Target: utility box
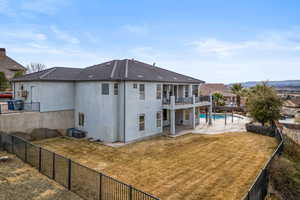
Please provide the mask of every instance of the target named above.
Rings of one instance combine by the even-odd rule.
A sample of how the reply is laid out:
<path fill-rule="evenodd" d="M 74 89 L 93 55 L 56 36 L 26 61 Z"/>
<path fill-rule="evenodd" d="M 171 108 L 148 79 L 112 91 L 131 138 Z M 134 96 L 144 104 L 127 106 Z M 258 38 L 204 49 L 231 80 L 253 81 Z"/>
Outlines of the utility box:
<path fill-rule="evenodd" d="M 6 102 L 0 102 L 0 113 L 8 113 L 9 111 L 8 107 L 8 103 Z"/>

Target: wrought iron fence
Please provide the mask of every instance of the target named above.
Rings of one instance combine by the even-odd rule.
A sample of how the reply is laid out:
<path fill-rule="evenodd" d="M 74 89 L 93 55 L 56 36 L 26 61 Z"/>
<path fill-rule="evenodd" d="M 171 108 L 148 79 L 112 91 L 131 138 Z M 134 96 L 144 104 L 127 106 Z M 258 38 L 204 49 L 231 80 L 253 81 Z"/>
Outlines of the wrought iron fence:
<path fill-rule="evenodd" d="M 37 169 L 41 173 L 54 180 L 79 196 L 87 200 L 158 200 L 160 199 L 151 195 L 122 182 L 102 173 L 96 171 L 73 161 L 65 157 L 45 149 L 16 136 L 5 134 L 0 134 L 0 148 L 14 154 L 26 163 Z"/>
<path fill-rule="evenodd" d="M 274 160 L 275 156 L 280 155 L 283 151 L 283 147 L 284 147 L 282 131 L 281 129 L 277 127 L 274 131 L 274 137 L 278 140 L 279 144 L 276 149 L 273 153 L 271 157 L 266 164 L 261 170 L 255 181 L 247 193 L 243 198 L 243 200 L 264 200 L 267 194 L 268 190 L 268 183 L 269 179 L 268 178 L 269 174 L 268 174 L 270 166 Z M 263 133 L 258 133 L 261 134 Z"/>

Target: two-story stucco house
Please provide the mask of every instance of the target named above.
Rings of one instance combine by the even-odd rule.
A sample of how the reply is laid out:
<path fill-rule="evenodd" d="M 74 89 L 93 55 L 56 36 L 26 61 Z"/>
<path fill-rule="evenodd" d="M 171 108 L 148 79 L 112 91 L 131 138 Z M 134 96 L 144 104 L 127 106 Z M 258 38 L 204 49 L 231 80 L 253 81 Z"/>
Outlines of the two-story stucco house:
<path fill-rule="evenodd" d="M 6 55 L 6 49 L 4 48 L 0 48 L 0 72 L 3 72 L 5 74 L 6 78 L 10 80 L 11 79 L 13 78 L 16 72 L 20 71 L 24 73 L 26 72 L 26 68 L 24 67 L 20 64 L 11 58 Z"/>
<path fill-rule="evenodd" d="M 207 107 L 211 105 L 208 99 L 205 99 L 199 96 L 199 85 L 205 82 L 200 80 L 151 65 L 131 59 L 126 59 L 122 60 L 114 60 L 82 69 L 57 67 L 19 77 L 13 80 L 15 99 L 22 99 L 26 102 L 40 102 L 40 112 L 47 112 L 63 110 L 74 110 L 75 123 L 73 127 L 86 131 L 89 137 L 107 142 L 127 142 L 158 134 L 167 130 L 172 134 L 176 134 L 176 126 L 186 125 L 194 128 L 199 122 L 198 114 L 200 107 Z M 19 95 L 26 90 L 26 98 Z"/>

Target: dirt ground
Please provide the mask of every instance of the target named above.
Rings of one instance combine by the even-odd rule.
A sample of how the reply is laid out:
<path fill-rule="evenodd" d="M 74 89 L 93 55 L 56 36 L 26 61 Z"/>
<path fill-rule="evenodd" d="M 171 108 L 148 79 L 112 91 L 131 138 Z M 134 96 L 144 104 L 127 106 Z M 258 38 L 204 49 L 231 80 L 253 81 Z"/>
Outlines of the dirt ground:
<path fill-rule="evenodd" d="M 0 200 L 83 200 L 73 193 L 67 190 L 53 181 L 42 175 L 36 170 L 24 163 L 13 155 L 0 151 L 0 156 L 9 156 L 12 160 L 5 162 L 0 162 Z"/>
<path fill-rule="evenodd" d="M 190 134 L 176 138 L 158 137 L 148 140 L 130 144 L 119 148 L 114 148 L 83 140 L 64 138 L 56 138 L 39 141 L 35 143 L 40 145 L 47 149 L 70 158 L 84 165 L 102 172 L 134 186 L 139 189 L 164 199 L 172 200 L 177 199 L 203 199 L 207 200 L 212 199 L 241 199 L 255 179 L 259 171 L 275 149 L 277 143 L 274 138 L 248 133 L 228 133 L 217 135 L 202 135 Z"/>

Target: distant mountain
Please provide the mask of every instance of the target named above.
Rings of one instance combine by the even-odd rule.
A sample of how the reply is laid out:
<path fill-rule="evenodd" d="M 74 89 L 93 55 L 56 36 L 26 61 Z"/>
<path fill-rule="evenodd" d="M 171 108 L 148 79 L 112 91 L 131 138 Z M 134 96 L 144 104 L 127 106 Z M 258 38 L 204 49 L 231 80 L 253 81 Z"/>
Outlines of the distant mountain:
<path fill-rule="evenodd" d="M 268 81 L 268 85 L 272 86 L 276 88 L 300 88 L 300 80 L 287 80 L 285 81 Z M 241 83 L 243 87 L 250 88 L 248 87 L 252 87 L 260 83 L 262 83 L 262 81 L 249 81 Z M 232 84 L 229 84 L 230 87 L 233 83 L 230 83 Z"/>

